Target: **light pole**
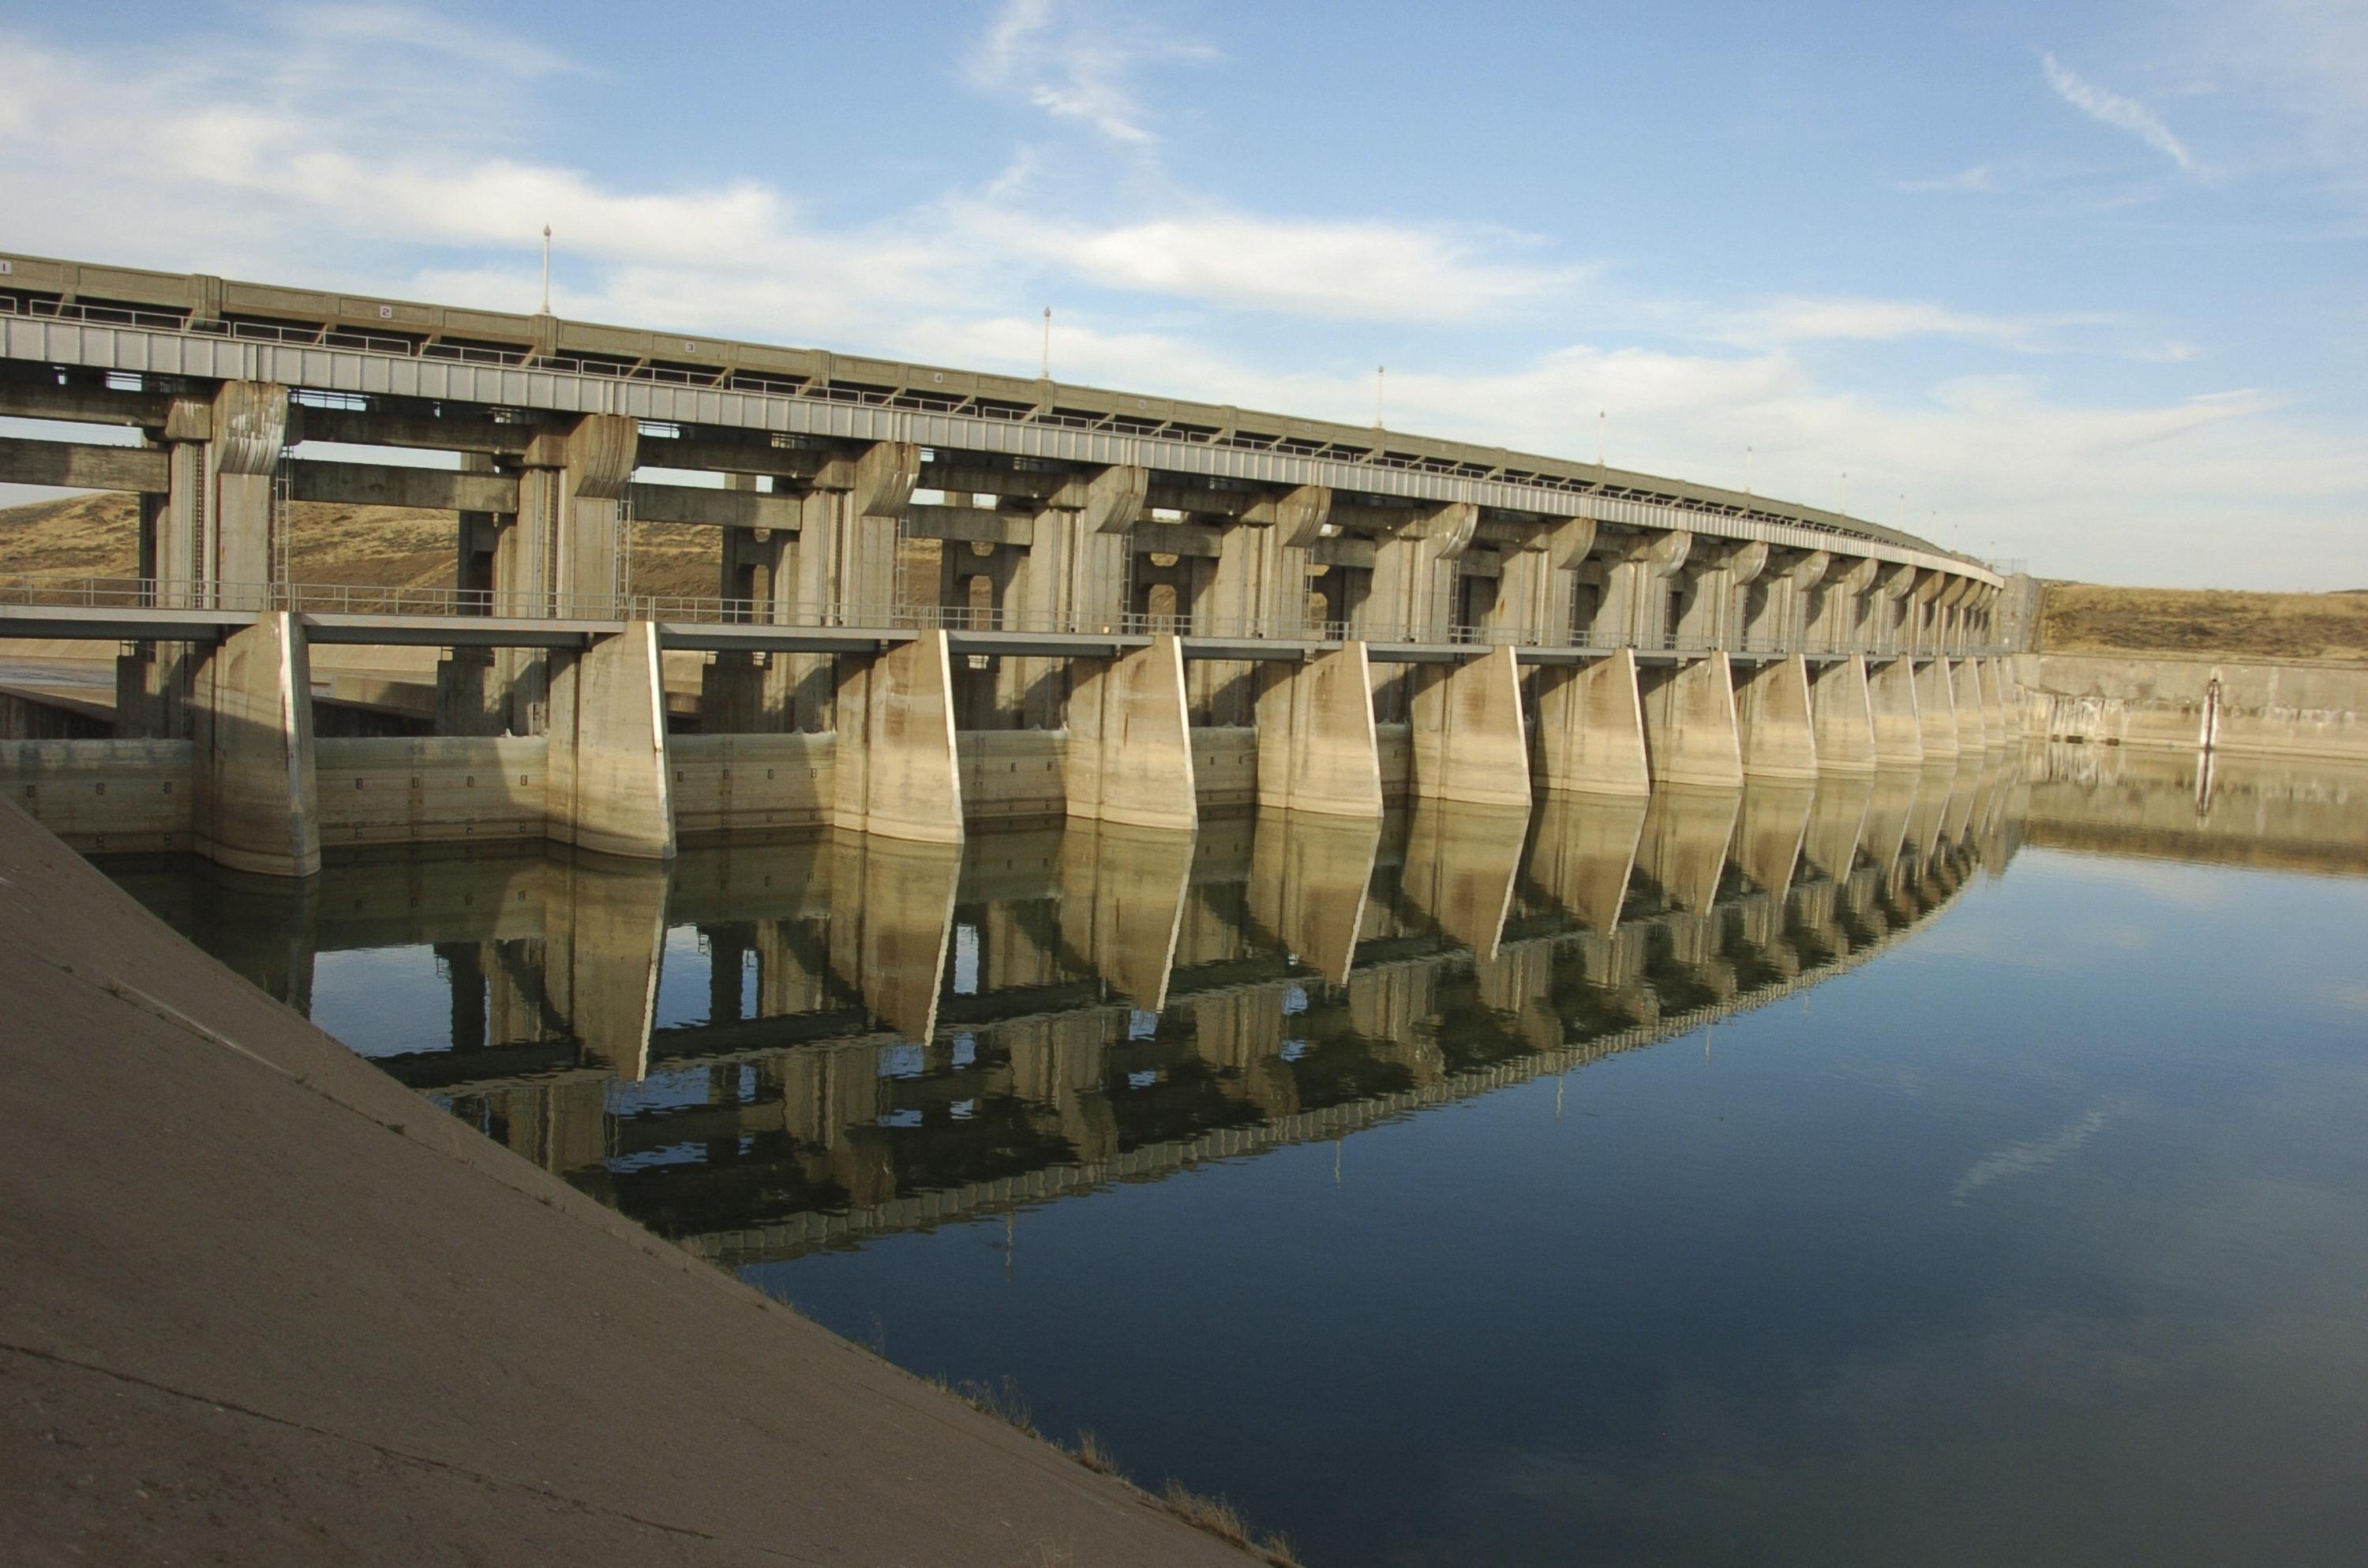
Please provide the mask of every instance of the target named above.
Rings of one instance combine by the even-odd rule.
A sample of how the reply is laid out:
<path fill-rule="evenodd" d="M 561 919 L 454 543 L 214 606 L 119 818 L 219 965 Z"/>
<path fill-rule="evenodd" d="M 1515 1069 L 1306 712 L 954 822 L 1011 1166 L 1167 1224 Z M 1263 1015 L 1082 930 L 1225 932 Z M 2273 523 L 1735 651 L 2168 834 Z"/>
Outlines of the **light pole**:
<path fill-rule="evenodd" d="M 1378 431 L 1384 427 L 1385 366 L 1376 366 L 1376 410 L 1374 427 Z"/>
<path fill-rule="evenodd" d="M 551 265 L 552 229 L 547 222 L 542 229 L 543 250 L 542 258 L 542 283 L 541 313 L 548 315 L 552 314 L 551 293 Z"/>
<path fill-rule="evenodd" d="M 1040 363 L 1040 379 L 1049 381 L 1050 378 L 1049 367 L 1050 335 L 1053 312 L 1049 305 L 1043 308 L 1042 320 L 1042 357 Z"/>

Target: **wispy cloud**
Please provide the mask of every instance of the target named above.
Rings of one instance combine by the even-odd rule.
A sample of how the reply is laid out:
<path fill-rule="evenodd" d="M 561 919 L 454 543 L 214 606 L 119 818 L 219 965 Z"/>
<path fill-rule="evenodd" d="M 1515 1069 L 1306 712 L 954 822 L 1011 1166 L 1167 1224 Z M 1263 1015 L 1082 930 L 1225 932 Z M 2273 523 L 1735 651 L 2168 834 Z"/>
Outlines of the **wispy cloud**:
<path fill-rule="evenodd" d="M 2188 148 L 2155 113 L 2143 103 L 2092 84 L 2062 63 L 2051 51 L 2042 53 L 2042 67 L 2048 84 L 2062 100 L 2102 123 L 2135 136 L 2190 173 L 2197 171 L 2197 163 Z"/>
<path fill-rule="evenodd" d="M 2002 188 L 1998 172 L 1993 164 L 1980 164 L 1944 176 L 1890 181 L 1891 188 L 1907 193 L 1996 193 Z"/>
<path fill-rule="evenodd" d="M 1214 49 L 1110 16 L 1080 17 L 1063 0 L 1008 0 L 982 38 L 968 67 L 971 79 L 983 87 L 1019 90 L 1036 107 L 1055 117 L 1080 120 L 1114 142 L 1145 147 L 1156 140 L 1133 82 L 1136 66 L 1154 61 L 1198 61 L 1214 58 Z"/>
<path fill-rule="evenodd" d="M 1919 337 L 1948 337 L 2031 352 L 2058 347 L 2054 336 L 2060 329 L 2100 324 L 2110 318 L 2099 314 L 2072 312 L 2040 315 L 2004 315 L 1964 311 L 1927 301 L 1856 297 L 1783 297 L 1725 318 L 1716 335 L 1725 340 L 1755 347 L 1827 340 L 1888 341 Z"/>

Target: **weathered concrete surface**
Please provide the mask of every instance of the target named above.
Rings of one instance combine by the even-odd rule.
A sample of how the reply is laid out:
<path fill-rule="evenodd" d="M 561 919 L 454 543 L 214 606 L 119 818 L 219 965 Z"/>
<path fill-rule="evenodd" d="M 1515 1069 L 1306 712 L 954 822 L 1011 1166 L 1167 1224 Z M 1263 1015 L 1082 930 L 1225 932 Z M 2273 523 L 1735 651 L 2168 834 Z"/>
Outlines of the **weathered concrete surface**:
<path fill-rule="evenodd" d="M 1576 670 L 1544 670 L 1539 675 L 1536 768 L 1538 780 L 1546 791 L 1645 795 L 1652 788 L 1634 651 L 1622 649 Z"/>
<path fill-rule="evenodd" d="M 1365 643 L 1355 640 L 1297 666 L 1281 666 L 1264 673 L 1258 702 L 1258 800 L 1260 809 L 1378 818 L 1382 815 L 1382 770 L 1371 696 L 1372 675 Z"/>
<path fill-rule="evenodd" d="M 1800 654 L 1770 662 L 1737 675 L 1735 697 L 1743 770 L 1747 776 L 1811 780 L 1817 775 L 1819 762 L 1807 665 Z"/>
<path fill-rule="evenodd" d="M 1523 721 L 1520 676 L 1513 648 L 1507 645 L 1478 655 L 1417 687 L 1413 699 L 1411 731 L 1414 794 L 1425 797 L 1513 809 L 1526 814 L 1531 801 L 1529 744 Z"/>
<path fill-rule="evenodd" d="M 1072 816 L 1148 828 L 1189 833 L 1199 824 L 1193 754 L 1189 729 L 1189 696 L 1179 639 L 1163 635 L 1115 660 L 1082 662 L 1070 700 L 1066 773 L 1066 812 Z"/>
<path fill-rule="evenodd" d="M 1247 1560 L 1034 1442 L 920 1384 L 642 1231 L 436 1110 L 182 941 L 13 807 L 0 806 L 0 980 L 9 998 L 0 1107 L 11 1141 L 0 1187 L 0 1508 L 10 1562 L 840 1563 L 1237 1563 Z"/>
<path fill-rule="evenodd" d="M 1674 670 L 1645 671 L 1639 683 L 1645 744 L 1654 784 L 1713 789 L 1740 788 L 1744 775 L 1730 662 L 1724 652 L 1688 661 Z"/>
<path fill-rule="evenodd" d="M 2201 744 L 2214 681 L 2218 684 L 2214 747 L 2220 751 L 2269 756 L 2319 757 L 2368 761 L 2368 670 L 2332 666 L 2250 664 L 2169 655 L 2109 655 L 2033 653 L 2018 655 L 2008 665 L 2014 684 L 2023 687 L 2021 711 L 2031 736 L 2192 750 Z"/>
<path fill-rule="evenodd" d="M 1865 657 L 1857 654 L 1820 668 L 1812 678 L 1813 727 L 1818 769 L 1825 774 L 1871 775 L 1877 765 L 1873 702 Z"/>

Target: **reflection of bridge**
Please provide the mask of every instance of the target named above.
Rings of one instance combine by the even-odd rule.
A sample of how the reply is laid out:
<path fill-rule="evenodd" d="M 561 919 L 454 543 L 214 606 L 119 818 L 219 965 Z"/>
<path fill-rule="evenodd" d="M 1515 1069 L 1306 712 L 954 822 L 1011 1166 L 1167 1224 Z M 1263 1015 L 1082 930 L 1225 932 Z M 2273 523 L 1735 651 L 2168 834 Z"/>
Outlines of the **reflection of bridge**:
<path fill-rule="evenodd" d="M 1609 468 L 1245 411 L 925 367 L 19 256 L 0 256 L 0 415 L 139 430 L 140 447 L 0 438 L 0 480 L 120 490 L 140 496 L 136 573 L 122 581 L 0 588 L 0 634 L 120 643 L 115 739 L 15 744 L 0 775 L 40 819 L 85 847 L 192 847 L 239 869 L 303 876 L 326 846 L 546 836 L 623 855 L 665 859 L 681 834 L 816 824 L 925 840 L 958 838 L 963 820 L 1052 815 L 1189 827 L 1204 801 L 1375 818 L 1389 795 L 1526 806 L 1532 791 L 1628 790 L 1937 763 L 2001 742 L 2017 725 L 1991 645 L 1998 578 L 1981 564 L 1861 519 Z M 452 515 L 453 585 L 412 593 L 299 584 L 291 567 L 297 502 L 388 503 Z M 311 649 L 354 642 L 437 648 L 433 736 L 320 738 L 311 733 Z M 698 529 L 714 543 L 716 594 L 664 602 L 631 591 L 636 529 Z M 698 690 L 694 734 L 667 733 L 668 660 Z M 446 461 L 443 469 L 349 460 L 355 451 Z"/>
<path fill-rule="evenodd" d="M 1948 901 L 1975 860 L 2003 854 L 2002 776 L 1971 769 L 1730 791 L 1665 791 L 1645 801 L 1556 799 L 1530 822 L 1430 801 L 1384 825 L 1269 815 L 1210 824 L 1197 840 L 1094 827 L 982 835 L 967 851 L 858 839 L 684 854 L 671 874 L 525 858 L 337 868 L 313 896 L 272 896 L 202 882 L 206 898 L 257 901 L 177 915 L 236 968 L 302 1003 L 313 950 L 433 942 L 451 983 L 453 1048 L 381 1061 L 521 1153 L 689 1245 L 733 1262 L 1041 1199 L 1356 1127 L 1673 1036 L 1862 962 Z M 708 972 L 700 1022 L 659 1021 L 655 998 L 682 992 L 682 927 L 696 929 Z"/>

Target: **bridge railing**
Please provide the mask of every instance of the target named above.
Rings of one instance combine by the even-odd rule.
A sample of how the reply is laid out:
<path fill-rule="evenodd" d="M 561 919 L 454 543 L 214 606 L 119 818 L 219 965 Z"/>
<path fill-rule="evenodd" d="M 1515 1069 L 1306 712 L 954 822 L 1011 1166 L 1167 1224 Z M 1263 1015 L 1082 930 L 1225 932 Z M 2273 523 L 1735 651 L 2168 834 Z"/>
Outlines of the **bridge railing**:
<path fill-rule="evenodd" d="M 211 610 L 241 615 L 275 611 L 389 618 L 489 618 L 614 625 L 638 619 L 701 625 L 902 631 L 937 630 L 1035 636 L 1132 638 L 1168 633 L 1199 639 L 1332 643 L 1358 638 L 1372 643 L 1532 648 L 1608 653 L 1625 646 L 1643 653 L 1841 656 L 1859 653 L 1873 659 L 1930 655 L 1941 650 L 1897 636 L 1874 638 L 1748 632 L 1718 641 L 1675 631 L 1638 639 L 1577 630 L 1554 637 L 1531 628 L 1393 623 L 1364 618 L 1350 621 L 1315 618 L 1234 619 L 1201 614 L 1136 613 L 1109 616 L 904 603 L 791 602 L 692 595 L 564 595 L 438 585 L 201 583 L 185 580 L 87 576 L 0 580 L 0 606 L 108 610 Z M 1945 649 L 1952 657 L 2004 653 L 2004 646 L 1985 642 Z"/>

